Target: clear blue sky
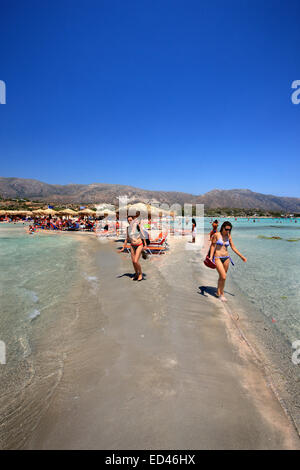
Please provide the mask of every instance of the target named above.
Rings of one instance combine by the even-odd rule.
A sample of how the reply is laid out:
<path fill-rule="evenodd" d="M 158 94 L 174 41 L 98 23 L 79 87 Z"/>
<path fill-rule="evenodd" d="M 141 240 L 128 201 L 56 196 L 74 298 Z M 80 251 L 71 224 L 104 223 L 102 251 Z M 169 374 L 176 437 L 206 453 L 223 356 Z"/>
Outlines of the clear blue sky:
<path fill-rule="evenodd" d="M 0 105 L 0 175 L 34 178 L 51 183 L 83 183 L 100 182 L 126 184 L 148 189 L 175 190 L 201 194 L 212 189 L 248 188 L 259 192 L 300 197 L 300 106 L 291 103 L 291 82 L 300 78 L 300 1 L 258 0 L 201 1 L 197 0 L 41 0 L 1 0 L 0 58 L 0 78 L 7 84 L 7 105 Z"/>

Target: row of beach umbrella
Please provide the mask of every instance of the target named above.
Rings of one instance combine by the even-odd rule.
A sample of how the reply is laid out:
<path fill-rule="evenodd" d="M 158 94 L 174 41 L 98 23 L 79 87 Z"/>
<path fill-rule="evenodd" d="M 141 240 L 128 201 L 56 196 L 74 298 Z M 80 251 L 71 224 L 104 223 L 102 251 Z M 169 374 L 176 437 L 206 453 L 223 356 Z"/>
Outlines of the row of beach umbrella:
<path fill-rule="evenodd" d="M 48 215 L 54 216 L 58 215 L 59 216 L 69 216 L 86 215 L 90 216 L 92 215 L 96 216 L 96 212 L 92 210 L 88 209 L 83 210 L 79 211 L 75 211 L 71 209 L 65 209 L 60 211 L 56 211 L 52 209 L 38 209 L 33 211 L 25 210 L 0 210 L 0 216 L 6 216 L 4 215 L 15 216 L 50 216 Z"/>
<path fill-rule="evenodd" d="M 65 209 L 58 211 L 51 209 L 38 209 L 33 211 L 25 210 L 0 210 L 0 217 L 3 216 L 50 216 L 48 215 L 55 216 L 69 216 L 73 217 L 81 215 L 86 216 L 112 216 L 116 214 L 112 211 L 108 210 L 100 211 L 96 211 L 88 209 L 81 210 L 79 211 L 75 211 L 71 209 Z"/>
<path fill-rule="evenodd" d="M 50 208 L 46 209 L 39 209 L 30 211 L 28 210 L 0 210 L 0 216 L 6 216 L 4 215 L 15 216 L 50 216 L 69 216 L 74 217 L 79 215 L 88 216 L 113 216 L 120 213 L 120 208 L 115 212 L 107 208 L 101 208 L 101 210 L 97 209 L 97 211 L 92 210 L 87 208 L 79 211 L 75 211 L 71 209 L 65 209 L 58 211 L 57 211 Z M 132 215 L 138 211 L 143 215 L 147 214 L 147 213 L 153 216 L 164 216 L 173 215 L 173 213 L 169 211 L 147 204 L 141 203 L 134 204 L 130 204 L 122 208 L 125 211 Z"/>

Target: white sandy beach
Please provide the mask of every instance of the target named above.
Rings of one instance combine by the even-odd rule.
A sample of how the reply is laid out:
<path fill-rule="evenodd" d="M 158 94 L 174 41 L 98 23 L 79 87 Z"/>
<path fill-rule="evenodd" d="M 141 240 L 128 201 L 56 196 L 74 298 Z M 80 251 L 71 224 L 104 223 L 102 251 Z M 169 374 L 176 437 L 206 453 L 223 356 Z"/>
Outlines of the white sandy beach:
<path fill-rule="evenodd" d="M 84 265 L 86 279 L 72 293 L 72 305 L 77 311 L 67 329 L 63 324 L 56 342 L 63 352 L 63 367 L 61 377 L 49 401 L 40 414 L 33 431 L 28 432 L 21 442 L 11 445 L 30 449 L 300 449 L 299 437 L 292 422 L 282 408 L 257 358 L 223 304 L 211 295 L 216 281 L 216 274 L 203 267 L 199 252 L 185 251 L 183 241 L 173 241 L 170 253 L 143 262 L 146 280 L 140 283 L 133 282 L 130 276 L 132 271 L 129 255 L 117 253 L 116 247 L 121 245 L 115 242 L 101 243 L 93 237 L 84 237 L 81 256 L 91 260 L 88 266 Z M 50 339 L 45 338 L 43 343 L 37 340 L 36 347 L 44 349 Z"/>

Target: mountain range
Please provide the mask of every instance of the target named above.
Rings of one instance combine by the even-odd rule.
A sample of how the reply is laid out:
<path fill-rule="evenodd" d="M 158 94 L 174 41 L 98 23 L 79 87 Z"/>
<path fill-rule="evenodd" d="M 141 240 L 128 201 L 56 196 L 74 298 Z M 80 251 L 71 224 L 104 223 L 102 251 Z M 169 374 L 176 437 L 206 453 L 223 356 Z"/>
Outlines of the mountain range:
<path fill-rule="evenodd" d="M 260 209 L 268 211 L 293 212 L 300 213 L 300 198 L 288 197 L 283 197 L 259 193 L 254 192 L 248 189 L 233 189 L 229 190 L 215 189 L 201 195 L 194 195 L 182 192 L 166 191 L 151 191 L 124 185 L 99 183 L 85 184 L 69 184 L 65 185 L 49 184 L 33 179 L 27 179 L 12 177 L 0 177 L 0 197 L 7 199 L 27 198 L 25 199 L 44 201 L 48 203 L 64 204 L 73 203 L 89 204 L 93 203 L 97 204 L 102 203 L 118 204 L 119 197 L 127 196 L 129 202 L 162 203 L 166 203 L 170 205 L 177 203 L 181 205 L 185 203 L 200 204 L 204 204 L 206 208 L 229 208 Z"/>

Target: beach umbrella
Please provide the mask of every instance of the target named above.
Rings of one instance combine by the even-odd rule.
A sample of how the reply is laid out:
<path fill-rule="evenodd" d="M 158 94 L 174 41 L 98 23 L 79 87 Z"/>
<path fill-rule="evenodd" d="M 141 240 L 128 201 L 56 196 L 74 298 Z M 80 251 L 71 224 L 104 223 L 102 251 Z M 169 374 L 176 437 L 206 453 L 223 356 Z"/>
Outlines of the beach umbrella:
<path fill-rule="evenodd" d="M 32 215 L 31 211 L 25 210 L 21 210 L 17 211 L 18 214 L 16 215 L 26 215 L 24 216 Z"/>
<path fill-rule="evenodd" d="M 122 210 L 122 215 L 125 213 L 129 215 L 134 215 L 139 211 L 143 217 L 144 216 L 147 214 L 148 214 L 148 208 L 146 204 L 142 203 L 138 203 L 134 204 L 129 204 L 120 208 L 117 209 L 116 213 L 119 214 Z"/>
<path fill-rule="evenodd" d="M 5 212 L 7 213 L 5 214 L 10 215 L 18 215 L 18 211 L 14 210 L 9 210 Z"/>
<path fill-rule="evenodd" d="M 9 210 L 5 211 L 2 212 L 4 212 L 3 215 L 16 216 L 20 217 L 26 215 L 31 215 L 31 212 L 24 210 Z"/>
<path fill-rule="evenodd" d="M 87 208 L 87 209 L 80 210 L 79 213 L 79 214 L 84 215 L 94 216 L 94 217 L 96 216 L 96 212 L 92 210 Z"/>
<path fill-rule="evenodd" d="M 114 205 L 113 204 L 101 203 L 102 204 L 95 205 L 96 211 L 96 215 L 98 216 L 102 216 L 106 215 L 111 216 L 115 216 L 116 214 L 116 209 Z"/>
<path fill-rule="evenodd" d="M 42 209 L 39 209 L 32 211 L 32 214 L 36 216 L 44 215 L 43 212 L 43 210 Z"/>
<path fill-rule="evenodd" d="M 56 214 L 56 211 L 52 209 L 49 209 L 49 208 L 45 210 L 40 211 L 45 215 L 50 215 L 52 216 Z"/>
<path fill-rule="evenodd" d="M 127 207 L 128 211 L 132 213 L 133 214 L 137 211 L 144 212 L 148 212 L 149 206 L 147 204 L 141 203 L 137 203 L 133 204 L 129 204 Z"/>
<path fill-rule="evenodd" d="M 59 210 L 58 214 L 63 215 L 74 216 L 78 215 L 78 212 L 74 211 L 71 209 L 64 209 L 60 211 Z"/>
<path fill-rule="evenodd" d="M 150 214 L 153 216 L 165 215 L 169 215 L 171 213 L 168 211 L 160 208 L 149 204 L 141 203 L 135 203 L 137 204 L 128 205 L 127 209 L 128 207 L 129 214 L 133 214 L 137 211 L 140 211 L 142 215 L 146 213 Z"/>
<path fill-rule="evenodd" d="M 104 209 L 100 211 L 97 211 L 97 216 L 111 217 L 115 217 L 116 216 L 116 212 L 114 211 L 112 211 L 108 209 Z"/>
<path fill-rule="evenodd" d="M 151 213 L 156 216 L 168 216 L 172 213 L 169 211 L 168 210 L 153 206 L 149 206 L 151 207 Z"/>

